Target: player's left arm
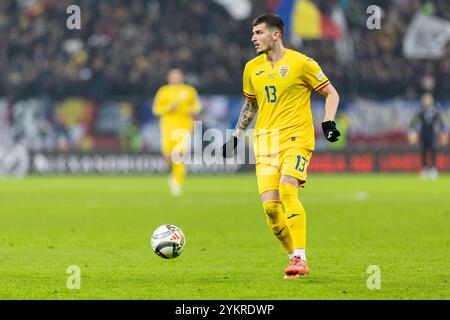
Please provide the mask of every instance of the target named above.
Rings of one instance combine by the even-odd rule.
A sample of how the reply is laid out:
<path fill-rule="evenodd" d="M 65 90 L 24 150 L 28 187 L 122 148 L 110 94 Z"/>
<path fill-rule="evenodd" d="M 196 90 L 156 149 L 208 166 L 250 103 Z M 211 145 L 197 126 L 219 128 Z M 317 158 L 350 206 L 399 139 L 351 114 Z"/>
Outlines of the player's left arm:
<path fill-rule="evenodd" d="M 336 124 L 334 120 L 336 115 L 339 103 L 339 95 L 337 91 L 331 83 L 328 84 L 317 92 L 324 96 L 326 100 L 325 105 L 325 113 L 324 118 L 322 124 L 322 128 L 326 139 L 331 142 L 335 142 L 339 140 L 340 133 L 338 129 L 336 128 Z"/>
<path fill-rule="evenodd" d="M 201 112 L 202 107 L 201 105 L 201 101 L 197 92 L 194 87 L 193 89 L 192 87 L 192 97 L 191 112 L 191 116 L 193 117 Z"/>
<path fill-rule="evenodd" d="M 336 90 L 324 73 L 318 63 L 314 59 L 306 57 L 308 58 L 303 62 L 301 75 L 303 80 L 314 90 L 322 95 L 326 97 L 325 110 L 325 115 L 322 124 L 322 128 L 326 139 L 331 142 L 337 142 L 340 134 L 334 121 L 339 103 L 339 96 Z"/>
<path fill-rule="evenodd" d="M 440 110 L 438 110 L 437 115 L 437 121 L 440 128 L 439 141 L 439 145 L 444 146 L 448 144 L 448 128 L 446 122 L 442 113 Z"/>

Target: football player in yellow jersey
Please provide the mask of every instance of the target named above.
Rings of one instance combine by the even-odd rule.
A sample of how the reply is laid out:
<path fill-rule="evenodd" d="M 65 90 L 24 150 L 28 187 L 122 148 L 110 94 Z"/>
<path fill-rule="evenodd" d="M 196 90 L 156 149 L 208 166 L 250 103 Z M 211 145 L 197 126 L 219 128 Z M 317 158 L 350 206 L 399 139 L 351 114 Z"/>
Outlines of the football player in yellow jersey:
<path fill-rule="evenodd" d="M 290 257 L 290 262 L 285 271 L 285 279 L 299 278 L 310 273 L 306 260 L 306 213 L 298 197 L 298 187 L 304 187 L 307 176 L 307 170 L 315 144 L 314 137 L 314 129 L 310 104 L 310 98 L 312 89 L 325 97 L 325 114 L 322 125 L 326 139 L 332 142 L 337 141 L 340 134 L 336 127 L 334 120 L 339 102 L 339 95 L 317 63 L 312 59 L 298 52 L 284 48 L 282 40 L 285 25 L 279 16 L 272 14 L 266 14 L 254 19 L 252 41 L 259 56 L 246 64 L 243 76 L 243 89 L 246 99 L 237 125 L 230 140 L 223 147 L 223 157 L 231 157 L 238 141 L 258 112 L 253 143 L 256 159 L 256 171 L 258 187 L 269 228 L 278 239 Z"/>
<path fill-rule="evenodd" d="M 169 184 L 172 194 L 175 196 L 181 195 L 186 173 L 186 168 L 182 161 L 183 155 L 188 149 L 191 140 L 190 138 L 194 123 L 194 116 L 200 112 L 201 106 L 197 92 L 194 87 L 184 84 L 184 75 L 182 71 L 178 69 L 173 69 L 169 71 L 167 76 L 168 84 L 160 88 L 156 94 L 152 110 L 155 115 L 160 117 L 161 147 L 161 152 L 170 168 Z"/>

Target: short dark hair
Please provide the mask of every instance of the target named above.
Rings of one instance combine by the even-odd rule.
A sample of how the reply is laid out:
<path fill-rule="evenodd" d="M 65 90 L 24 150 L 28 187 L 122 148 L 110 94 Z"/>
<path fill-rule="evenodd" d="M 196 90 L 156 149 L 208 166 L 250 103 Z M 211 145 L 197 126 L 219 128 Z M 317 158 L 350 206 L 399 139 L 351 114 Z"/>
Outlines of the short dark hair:
<path fill-rule="evenodd" d="M 277 15 L 272 13 L 268 13 L 261 15 L 254 20 L 252 24 L 253 27 L 261 24 L 264 23 L 269 27 L 272 28 L 276 28 L 280 30 L 281 34 L 282 38 L 283 37 L 285 30 L 285 26 L 283 21 L 280 16 Z"/>

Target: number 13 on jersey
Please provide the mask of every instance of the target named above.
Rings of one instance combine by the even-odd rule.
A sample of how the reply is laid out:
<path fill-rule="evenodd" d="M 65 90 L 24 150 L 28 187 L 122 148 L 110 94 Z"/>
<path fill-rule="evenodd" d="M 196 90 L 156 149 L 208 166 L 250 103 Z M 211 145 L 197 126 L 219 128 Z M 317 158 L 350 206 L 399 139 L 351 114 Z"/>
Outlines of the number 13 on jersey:
<path fill-rule="evenodd" d="M 277 91 L 275 86 L 265 86 L 265 89 L 267 97 L 267 101 L 270 103 L 275 103 L 277 99 Z"/>

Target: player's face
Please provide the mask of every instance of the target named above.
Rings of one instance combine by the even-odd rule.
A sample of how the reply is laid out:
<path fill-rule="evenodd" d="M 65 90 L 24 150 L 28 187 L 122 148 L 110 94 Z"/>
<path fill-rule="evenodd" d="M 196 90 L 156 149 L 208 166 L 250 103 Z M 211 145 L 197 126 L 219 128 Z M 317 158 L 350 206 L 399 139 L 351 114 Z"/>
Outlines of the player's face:
<path fill-rule="evenodd" d="M 431 108 L 433 105 L 433 96 L 430 94 L 424 94 L 422 97 L 422 105 L 426 108 Z"/>
<path fill-rule="evenodd" d="M 265 23 L 263 23 L 253 27 L 253 35 L 251 40 L 253 43 L 258 54 L 266 53 L 270 51 L 272 48 L 274 44 L 275 38 L 275 31 L 272 29 L 267 27 Z"/>
<path fill-rule="evenodd" d="M 184 80 L 184 76 L 182 71 L 178 69 L 172 69 L 174 70 L 170 70 L 167 76 L 167 79 L 169 84 L 182 84 Z"/>

